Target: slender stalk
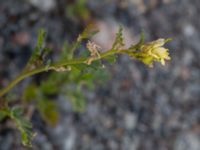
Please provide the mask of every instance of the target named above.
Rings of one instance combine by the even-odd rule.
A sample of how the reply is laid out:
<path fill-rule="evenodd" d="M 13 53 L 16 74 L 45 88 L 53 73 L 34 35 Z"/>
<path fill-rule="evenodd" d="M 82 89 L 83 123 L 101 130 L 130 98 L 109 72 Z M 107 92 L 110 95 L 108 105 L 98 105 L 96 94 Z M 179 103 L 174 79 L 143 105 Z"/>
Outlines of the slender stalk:
<path fill-rule="evenodd" d="M 82 64 L 84 63 L 85 65 L 86 60 L 90 58 L 89 57 L 87 58 L 81 58 L 68 61 L 57 62 L 52 64 L 47 67 L 48 66 L 41 66 L 30 71 L 26 71 L 20 74 L 13 80 L 4 88 L 1 90 L 0 91 L 0 97 L 2 97 L 3 96 L 17 84 L 24 79 L 28 77 L 39 73 L 44 72 L 51 70 L 55 70 L 52 68 L 57 68 L 66 66 L 71 65 L 78 64 Z M 122 53 L 127 51 L 125 50 L 108 50 L 108 51 L 101 53 L 100 52 L 100 57 L 97 57 L 93 60 L 98 60 L 106 57 L 110 55 L 112 55 L 116 53 Z"/>

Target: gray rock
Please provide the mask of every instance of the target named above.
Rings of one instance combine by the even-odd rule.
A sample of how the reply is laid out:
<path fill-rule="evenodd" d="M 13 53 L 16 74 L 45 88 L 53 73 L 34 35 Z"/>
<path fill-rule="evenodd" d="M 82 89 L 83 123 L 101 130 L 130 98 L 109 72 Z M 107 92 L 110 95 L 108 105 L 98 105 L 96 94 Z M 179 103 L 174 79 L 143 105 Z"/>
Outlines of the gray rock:
<path fill-rule="evenodd" d="M 192 132 L 187 132 L 180 134 L 177 138 L 174 145 L 174 150 L 199 150 L 200 146 L 200 137 L 196 134 Z"/>
<path fill-rule="evenodd" d="M 125 114 L 125 125 L 127 129 L 134 129 L 136 126 L 137 122 L 137 118 L 136 114 L 128 112 L 128 113 Z"/>

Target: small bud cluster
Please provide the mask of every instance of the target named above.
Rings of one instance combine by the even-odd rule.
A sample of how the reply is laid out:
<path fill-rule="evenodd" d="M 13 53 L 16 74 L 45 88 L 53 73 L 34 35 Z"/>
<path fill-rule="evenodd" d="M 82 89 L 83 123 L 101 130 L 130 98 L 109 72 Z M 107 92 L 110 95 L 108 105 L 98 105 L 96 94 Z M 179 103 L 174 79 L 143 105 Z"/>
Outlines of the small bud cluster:
<path fill-rule="evenodd" d="M 95 43 L 90 41 L 89 40 L 86 46 L 87 48 L 90 52 L 90 56 L 86 61 L 86 62 L 89 66 L 92 62 L 94 60 L 97 58 L 100 58 L 100 56 L 99 52 L 98 52 L 101 47 Z"/>

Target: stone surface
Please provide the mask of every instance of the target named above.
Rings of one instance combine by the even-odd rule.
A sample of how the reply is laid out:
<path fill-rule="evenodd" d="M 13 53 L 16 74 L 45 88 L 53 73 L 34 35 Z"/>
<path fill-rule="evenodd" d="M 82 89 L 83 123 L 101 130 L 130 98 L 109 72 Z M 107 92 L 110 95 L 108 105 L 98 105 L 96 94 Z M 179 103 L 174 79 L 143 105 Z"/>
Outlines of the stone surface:
<path fill-rule="evenodd" d="M 174 147 L 174 150 L 199 150 L 200 146 L 200 136 L 198 134 L 190 132 L 183 132 L 183 133 L 179 135 L 176 139 Z"/>
<path fill-rule="evenodd" d="M 99 27 L 100 31 L 93 40 L 99 44 L 104 49 L 110 48 L 119 24 L 124 27 L 124 35 L 128 38 L 127 45 L 137 42 L 141 29 L 145 30 L 145 41 L 150 41 L 159 38 L 163 38 L 172 37 L 173 40 L 166 45 L 169 49 L 172 60 L 168 62 L 164 67 L 159 64 L 155 64 L 153 68 L 149 68 L 138 61 L 132 60 L 127 56 L 119 56 L 116 64 L 106 66 L 112 77 L 102 85 L 97 86 L 95 92 L 85 92 L 87 103 L 86 111 L 82 113 L 77 113 L 73 112 L 68 99 L 61 95 L 54 99 L 58 103 L 60 114 L 60 119 L 58 124 L 55 128 L 51 128 L 39 119 L 33 118 L 34 129 L 38 134 L 39 138 L 33 142 L 38 149 L 55 149 L 64 150 L 68 149 L 93 150 L 182 150 L 199 150 L 199 131 L 200 127 L 199 123 L 200 73 L 200 67 L 199 63 L 200 57 L 200 24 L 199 19 L 200 1 L 174 0 L 152 0 L 136 1 L 130 0 L 118 3 L 114 0 L 102 0 L 100 1 L 88 0 L 87 5 L 93 17 L 91 21 L 95 23 Z M 83 25 L 77 24 L 65 17 L 64 13 L 66 4 L 70 1 L 61 0 L 57 1 L 36 1 L 28 2 L 12 0 L 1 1 L 0 10 L 0 82 L 1 86 L 5 86 L 21 69 L 27 60 L 34 46 L 36 39 L 36 32 L 39 27 L 44 27 L 48 30 L 47 44 L 53 48 L 53 54 L 57 56 L 61 48 L 63 43 L 67 40 L 71 41 L 75 39 Z M 1 122 L 0 127 L 0 146 L 4 145 L 6 149 L 17 149 L 13 145 L 14 142 L 18 142 L 18 149 L 21 149 L 19 139 L 14 141 L 13 137 L 19 137 L 19 132 L 5 131 L 5 122 Z M 46 75 L 42 74 L 27 80 L 37 81 Z M 24 86 L 18 85 L 15 89 L 16 93 L 20 93 Z M 14 33 L 18 35 L 16 40 L 12 39 Z M 54 6 L 56 2 L 60 2 L 58 8 Z M 51 3 L 46 6 L 41 3 Z M 29 82 L 23 82 L 24 85 Z M 24 34 L 20 32 L 28 32 Z"/>

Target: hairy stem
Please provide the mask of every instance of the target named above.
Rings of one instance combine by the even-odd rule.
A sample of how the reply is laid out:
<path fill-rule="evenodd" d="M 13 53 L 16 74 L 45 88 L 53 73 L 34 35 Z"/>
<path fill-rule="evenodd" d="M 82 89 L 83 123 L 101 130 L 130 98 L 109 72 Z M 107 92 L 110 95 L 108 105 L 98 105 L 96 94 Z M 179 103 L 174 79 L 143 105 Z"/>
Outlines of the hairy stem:
<path fill-rule="evenodd" d="M 13 80 L 4 88 L 1 90 L 0 91 L 0 97 L 2 97 L 4 95 L 10 90 L 17 84 L 24 79 L 28 77 L 39 73 L 44 72 L 51 70 L 55 70 L 52 68 L 57 68 L 66 66 L 71 65 L 77 64 L 81 64 L 85 63 L 86 60 L 90 58 L 88 57 L 89 58 L 84 58 L 76 59 L 68 61 L 57 62 L 52 64 L 47 67 L 48 66 L 41 66 L 34 69 L 30 71 L 27 71 L 23 72 L 20 74 Z M 119 53 L 123 53 L 127 51 L 127 50 L 109 50 L 100 54 L 100 57 L 97 57 L 93 60 L 98 60 L 114 54 Z"/>

